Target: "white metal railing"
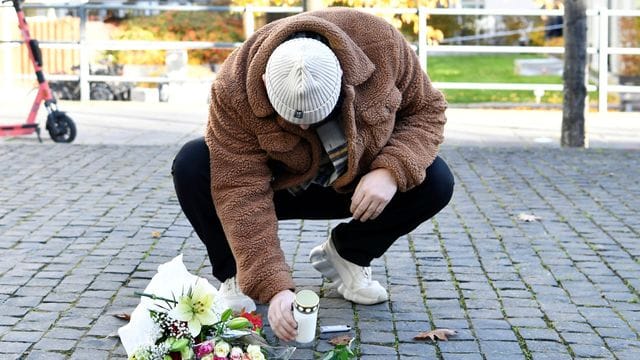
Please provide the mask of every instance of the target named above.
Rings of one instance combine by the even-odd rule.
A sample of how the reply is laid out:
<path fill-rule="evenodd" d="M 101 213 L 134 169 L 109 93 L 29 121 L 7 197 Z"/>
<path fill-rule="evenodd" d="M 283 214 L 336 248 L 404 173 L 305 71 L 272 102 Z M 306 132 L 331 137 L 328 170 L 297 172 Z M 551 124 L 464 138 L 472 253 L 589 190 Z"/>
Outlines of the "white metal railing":
<path fill-rule="evenodd" d="M 87 40 L 85 32 L 88 12 L 95 10 L 130 10 L 143 12 L 148 11 L 203 11 L 226 12 L 237 12 L 245 14 L 245 27 L 248 34 L 252 34 L 255 30 L 255 25 L 252 20 L 255 13 L 299 13 L 303 11 L 302 7 L 210 6 L 186 5 L 182 6 L 168 5 L 133 5 L 111 4 L 84 4 L 24 4 L 23 9 L 35 8 L 62 9 L 73 9 L 77 11 L 80 19 L 80 37 L 79 41 L 49 42 L 39 42 L 41 48 L 58 49 L 75 49 L 80 51 L 79 75 L 47 75 L 48 79 L 55 80 L 79 81 L 81 101 L 88 101 L 90 92 L 90 82 L 95 81 L 115 82 L 113 81 L 134 82 L 165 83 L 171 81 L 167 76 L 105 75 L 90 75 L 90 52 L 105 50 L 188 50 L 211 49 L 234 49 L 243 43 L 233 42 L 174 41 L 141 41 L 133 40 L 91 41 Z M 4 42 L 1 46 L 21 46 L 22 40 Z M 172 81 L 190 81 L 187 79 L 171 78 Z M 24 78 L 24 75 L 16 78 Z"/>
<path fill-rule="evenodd" d="M 599 19 L 598 23 L 599 39 L 599 58 L 598 75 L 599 92 L 598 107 L 600 112 L 606 112 L 608 105 L 607 97 L 609 92 L 626 93 L 640 93 L 640 86 L 618 85 L 608 85 L 608 67 L 609 55 L 613 54 L 620 55 L 636 55 L 640 54 L 640 48 L 633 48 L 609 47 L 609 19 L 613 16 L 623 16 L 640 17 L 640 10 L 633 11 L 631 10 L 615 10 L 601 7 L 598 11 Z"/>
<path fill-rule="evenodd" d="M 253 15 L 258 12 L 273 13 L 298 13 L 303 11 L 303 7 L 203 6 L 189 5 L 185 6 L 147 5 L 86 4 L 74 5 L 25 5 L 25 8 L 77 9 L 80 20 L 81 38 L 76 42 L 57 42 L 41 43 L 42 48 L 75 49 L 80 50 L 80 72 L 79 76 L 67 75 L 50 75 L 52 79 L 74 79 L 80 81 L 82 100 L 89 100 L 89 81 L 122 81 L 167 82 L 167 77 L 146 77 L 89 75 L 89 52 L 99 50 L 164 50 L 179 49 L 184 50 L 222 48 L 230 49 L 242 45 L 238 43 L 187 41 L 183 42 L 167 41 L 87 41 L 85 32 L 88 11 L 105 9 L 120 10 L 151 11 L 193 11 L 240 12 L 244 14 L 245 26 L 249 35 L 254 31 Z M 403 14 L 418 14 L 419 26 L 417 51 L 422 65 L 426 70 L 428 53 L 497 53 L 564 54 L 564 47 L 528 46 L 442 45 L 428 45 L 427 36 L 428 15 L 452 15 L 493 16 L 499 15 L 522 16 L 563 16 L 563 10 L 463 9 L 457 8 L 437 9 L 421 8 L 363 8 L 359 9 L 370 13 Z M 597 31 L 599 38 L 597 46 L 588 48 L 587 52 L 598 56 L 598 86 L 587 85 L 587 91 L 599 91 L 599 112 L 607 111 L 607 97 L 609 93 L 640 93 L 640 86 L 608 85 L 608 75 L 609 55 L 640 55 L 640 48 L 610 47 L 608 36 L 609 18 L 613 16 L 640 16 L 640 11 L 616 10 L 600 8 L 587 10 L 587 15 L 598 19 Z M 443 89 L 529 90 L 538 98 L 546 91 L 562 91 L 562 84 L 531 84 L 455 82 L 436 82 L 435 85 Z M 12 43 L 2 46 L 19 46 L 19 40 Z"/>

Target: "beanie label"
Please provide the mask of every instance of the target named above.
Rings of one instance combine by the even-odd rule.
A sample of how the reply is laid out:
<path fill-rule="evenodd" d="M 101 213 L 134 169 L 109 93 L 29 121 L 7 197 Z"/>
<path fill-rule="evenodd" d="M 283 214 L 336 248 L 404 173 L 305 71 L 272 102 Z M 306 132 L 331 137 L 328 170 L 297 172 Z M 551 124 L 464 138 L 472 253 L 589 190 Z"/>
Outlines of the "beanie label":
<path fill-rule="evenodd" d="M 299 110 L 296 110 L 294 114 L 294 118 L 298 118 L 301 119 L 303 118 L 303 111 Z"/>

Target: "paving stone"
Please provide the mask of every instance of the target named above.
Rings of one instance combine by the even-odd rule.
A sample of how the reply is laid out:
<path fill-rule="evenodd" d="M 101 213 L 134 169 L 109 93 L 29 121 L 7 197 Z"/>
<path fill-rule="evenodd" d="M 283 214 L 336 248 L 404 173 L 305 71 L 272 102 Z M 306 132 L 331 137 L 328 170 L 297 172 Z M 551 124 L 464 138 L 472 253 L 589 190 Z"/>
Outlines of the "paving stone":
<path fill-rule="evenodd" d="M 31 352 L 30 352 L 28 356 L 26 356 L 26 360 L 48 360 L 67 359 L 67 356 L 65 354 L 53 352 L 54 351 L 47 351 L 35 350 Z"/>
<path fill-rule="evenodd" d="M 58 351 L 69 351 L 74 347 L 77 342 L 76 340 L 57 339 L 44 337 L 38 342 L 34 345 L 34 349 L 46 350 L 51 351 L 51 350 Z"/>
<path fill-rule="evenodd" d="M 59 339 L 63 339 L 76 340 L 81 338 L 85 331 L 81 330 L 74 329 L 68 328 L 61 328 L 57 327 L 47 332 L 47 338 Z"/>
<path fill-rule="evenodd" d="M 361 344 L 360 346 L 360 350 L 363 355 L 390 355 L 397 356 L 397 352 L 396 351 L 393 347 L 389 347 L 371 344 Z"/>
<path fill-rule="evenodd" d="M 0 316 L 7 317 L 22 317 L 31 310 L 30 309 L 30 308 L 25 307 L 11 306 L 4 306 L 0 307 Z"/>
<path fill-rule="evenodd" d="M 36 321 L 53 323 L 59 316 L 59 312 L 48 312 L 34 311 L 30 311 L 26 316 L 22 318 L 22 321 Z"/>
<path fill-rule="evenodd" d="M 516 327 L 531 328 L 543 328 L 547 326 L 546 322 L 543 319 L 539 318 L 528 318 L 524 317 L 526 318 L 509 318 L 508 321 L 511 325 Z"/>
<path fill-rule="evenodd" d="M 479 339 L 484 340 L 489 340 L 510 341 L 517 341 L 515 334 L 511 329 L 507 330 L 497 329 L 476 329 L 476 333 Z"/>
<path fill-rule="evenodd" d="M 543 340 L 556 341 L 560 341 L 558 334 L 554 330 L 550 329 L 528 328 L 519 328 L 518 330 L 521 336 L 526 340 Z"/>
<path fill-rule="evenodd" d="M 595 329 L 601 337 L 610 338 L 626 338 L 626 339 L 635 337 L 636 335 L 631 329 L 626 326 L 624 327 L 598 327 Z"/>
<path fill-rule="evenodd" d="M 32 343 L 20 342 L 14 342 L 0 341 L 0 354 L 23 354 L 30 346 L 31 348 Z"/>
<path fill-rule="evenodd" d="M 119 345 L 119 340 L 116 338 L 100 338 L 88 336 L 84 336 L 78 343 L 76 347 L 81 348 L 104 350 L 111 351 L 115 346 Z"/>
<path fill-rule="evenodd" d="M 24 286 L 26 287 L 21 287 L 16 291 L 15 295 L 22 296 L 20 297 L 31 296 L 44 296 L 48 294 L 51 290 L 51 288 L 43 287 L 28 287 Z"/>
<path fill-rule="evenodd" d="M 364 343 L 379 344 L 385 344 L 394 343 L 396 339 L 394 333 L 384 332 L 380 332 L 367 330 L 362 332 L 360 336 L 360 341 Z M 364 327 L 365 330 L 369 328 Z"/>
<path fill-rule="evenodd" d="M 637 359 L 638 354 L 638 350 L 636 349 L 632 349 L 634 350 L 627 350 L 615 353 L 616 357 L 621 360 L 632 360 Z"/>
<path fill-rule="evenodd" d="M 522 350 L 517 342 L 505 341 L 495 341 L 481 341 L 480 346 L 483 354 L 488 355 L 488 354 L 495 355 L 517 355 L 522 354 Z"/>
<path fill-rule="evenodd" d="M 21 331 L 15 330 L 6 333 L 2 338 L 2 341 L 9 342 L 19 342 L 34 343 L 38 341 L 44 334 L 44 332 L 34 331 Z"/>
<path fill-rule="evenodd" d="M 59 320 L 57 324 L 57 325 L 66 327 L 75 328 L 88 328 L 90 325 L 94 320 L 94 319 L 86 317 L 78 317 L 74 316 L 72 317 L 64 317 Z"/>
<path fill-rule="evenodd" d="M 449 353 L 443 352 L 442 354 L 442 358 L 446 360 L 479 360 L 483 359 L 482 355 L 478 353 Z"/>
<path fill-rule="evenodd" d="M 554 327 L 561 332 L 580 333 L 589 333 L 593 332 L 592 327 L 585 323 L 581 322 L 576 322 L 568 321 L 566 322 L 555 322 Z"/>
<path fill-rule="evenodd" d="M 9 316 L 0 316 L 0 325 L 13 325 L 17 323 L 20 319 L 21 318 Z"/>
<path fill-rule="evenodd" d="M 467 341 L 453 340 L 450 341 L 437 343 L 439 347 L 442 352 L 453 353 L 479 353 L 479 347 L 477 341 Z"/>
<path fill-rule="evenodd" d="M 569 353 L 550 353 L 542 352 L 544 353 L 538 352 L 531 352 L 531 356 L 533 360 L 569 360 L 573 359 Z"/>
<path fill-rule="evenodd" d="M 22 321 L 15 325 L 13 329 L 15 330 L 28 331 L 44 331 L 48 330 L 51 326 L 53 322 L 54 321 Z"/>
<path fill-rule="evenodd" d="M 510 323 L 504 320 L 490 319 L 474 319 L 473 322 L 473 326 L 478 329 L 511 329 Z"/>
<path fill-rule="evenodd" d="M 78 307 L 83 308 L 83 307 L 88 308 L 103 308 L 109 303 L 110 299 L 104 299 L 93 297 L 82 297 L 74 304 Z"/>
<path fill-rule="evenodd" d="M 501 360 L 505 358 L 505 354 L 501 353 L 497 352 L 499 353 L 488 353 L 484 354 L 486 359 L 489 360 Z M 522 359 L 526 359 L 526 358 L 524 354 L 508 354 L 509 359 L 519 360 Z"/>
<path fill-rule="evenodd" d="M 613 357 L 610 351 L 603 346 L 597 346 L 585 344 L 572 344 L 571 347 L 573 351 L 577 357 L 594 358 L 609 358 Z"/>
<path fill-rule="evenodd" d="M 542 317 L 542 312 L 537 308 L 515 307 L 505 307 L 504 310 L 508 317 Z"/>
<path fill-rule="evenodd" d="M 628 339 L 623 339 L 608 338 L 606 341 L 607 346 L 610 350 L 616 354 L 623 352 L 629 352 L 633 351 L 640 352 L 640 346 L 632 338 Z"/>

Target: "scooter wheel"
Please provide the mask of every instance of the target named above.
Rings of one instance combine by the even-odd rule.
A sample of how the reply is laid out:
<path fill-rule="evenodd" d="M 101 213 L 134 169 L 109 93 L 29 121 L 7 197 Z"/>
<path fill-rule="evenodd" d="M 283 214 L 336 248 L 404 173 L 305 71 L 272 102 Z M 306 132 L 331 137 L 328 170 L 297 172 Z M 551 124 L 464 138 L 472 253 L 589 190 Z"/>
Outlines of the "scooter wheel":
<path fill-rule="evenodd" d="M 71 143 L 75 138 L 77 133 L 75 124 L 72 119 L 63 112 L 58 111 L 54 111 L 48 115 L 46 124 L 46 128 L 50 135 L 53 141 L 59 143 Z"/>

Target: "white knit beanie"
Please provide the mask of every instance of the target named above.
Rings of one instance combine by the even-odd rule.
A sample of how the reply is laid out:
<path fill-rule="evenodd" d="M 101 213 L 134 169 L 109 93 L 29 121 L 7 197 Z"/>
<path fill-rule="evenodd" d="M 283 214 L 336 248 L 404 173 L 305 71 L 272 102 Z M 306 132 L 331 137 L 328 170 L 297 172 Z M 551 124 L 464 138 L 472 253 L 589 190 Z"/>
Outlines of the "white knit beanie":
<path fill-rule="evenodd" d="M 321 42 L 310 38 L 294 38 L 283 43 L 276 48 L 269 58 L 266 68 L 265 75 L 267 95 L 276 112 L 289 122 L 297 124 L 313 124 L 321 121 L 329 115 L 335 106 L 340 95 L 342 72 L 338 59 L 330 48 Z"/>

